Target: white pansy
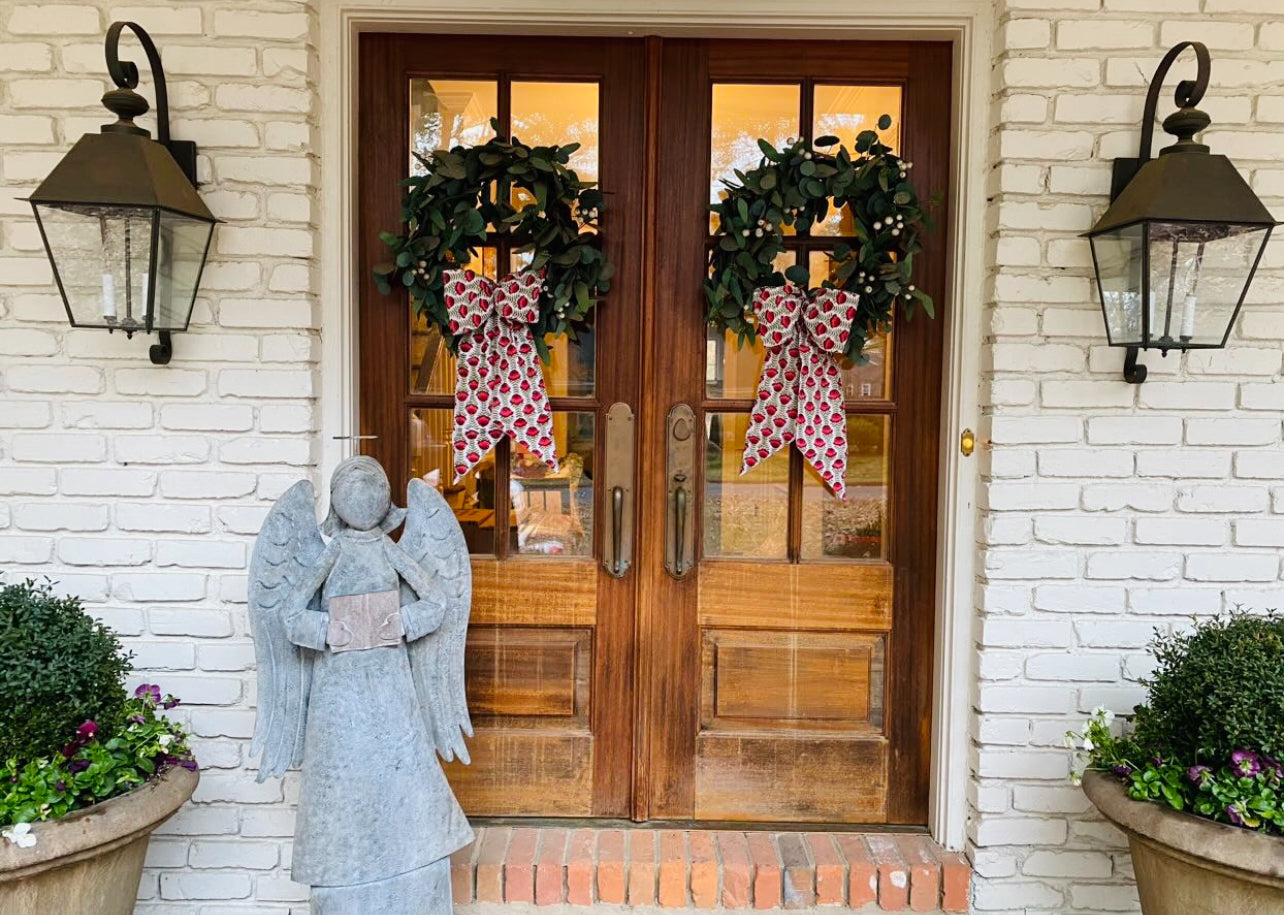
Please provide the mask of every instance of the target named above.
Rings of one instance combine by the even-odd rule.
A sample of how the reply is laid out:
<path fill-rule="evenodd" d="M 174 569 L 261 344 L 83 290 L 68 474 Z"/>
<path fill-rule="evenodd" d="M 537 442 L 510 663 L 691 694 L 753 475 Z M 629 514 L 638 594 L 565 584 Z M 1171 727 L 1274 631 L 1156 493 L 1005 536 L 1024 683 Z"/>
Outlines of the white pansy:
<path fill-rule="evenodd" d="M 37 844 L 37 837 L 31 833 L 31 825 L 27 823 L 20 823 L 0 831 L 0 836 L 20 848 L 31 848 Z"/>
<path fill-rule="evenodd" d="M 158 743 L 161 749 L 167 749 L 174 740 L 173 734 L 163 734 L 158 737 Z"/>
<path fill-rule="evenodd" d="M 1089 737 L 1084 737 L 1083 742 L 1082 749 L 1086 752 L 1091 752 L 1094 748 L 1095 745 Z"/>

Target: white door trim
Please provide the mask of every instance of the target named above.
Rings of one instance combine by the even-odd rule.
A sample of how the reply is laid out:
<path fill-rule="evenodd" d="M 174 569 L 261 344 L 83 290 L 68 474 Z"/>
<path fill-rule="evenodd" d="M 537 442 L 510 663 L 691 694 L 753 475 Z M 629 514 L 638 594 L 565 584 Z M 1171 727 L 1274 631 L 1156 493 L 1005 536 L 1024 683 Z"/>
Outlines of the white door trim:
<path fill-rule="evenodd" d="M 664 35 L 931 40 L 954 41 L 953 148 L 948 232 L 950 248 L 948 290 L 941 309 L 948 326 L 943 404 L 933 723 L 929 825 L 935 839 L 950 849 L 963 849 L 967 808 L 969 699 L 976 672 L 973 633 L 977 458 L 963 459 L 956 444 L 964 427 L 977 428 L 985 264 L 984 197 L 992 8 L 985 0 L 920 0 L 912 10 L 861 10 L 856 3 L 821 8 L 783 0 L 738 0 L 730 22 L 724 0 L 472 0 L 386 0 L 364 3 L 347 0 L 317 0 L 320 20 L 321 300 L 321 470 L 326 476 L 353 446 L 336 438 L 357 431 L 356 251 L 355 161 L 357 36 L 364 31 L 420 31 L 469 33 Z"/>

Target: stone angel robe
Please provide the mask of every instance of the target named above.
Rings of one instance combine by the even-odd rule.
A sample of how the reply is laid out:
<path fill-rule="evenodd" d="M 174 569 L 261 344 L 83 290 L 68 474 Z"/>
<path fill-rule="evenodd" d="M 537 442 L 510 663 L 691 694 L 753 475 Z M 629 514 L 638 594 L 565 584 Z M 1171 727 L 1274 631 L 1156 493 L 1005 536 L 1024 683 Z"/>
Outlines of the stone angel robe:
<path fill-rule="evenodd" d="M 312 486 L 305 481 L 296 484 L 273 505 L 257 541 L 250 568 L 249 610 L 258 664 L 258 714 L 251 752 L 261 754 L 259 781 L 301 764 L 302 778 L 293 855 L 293 880 L 313 886 L 313 913 L 408 915 L 450 912 L 448 856 L 473 840 L 472 832 L 444 776 L 436 755 L 469 762 L 463 736 L 472 734 L 464 692 L 464 647 L 471 596 L 471 573 L 464 536 L 441 495 L 418 479 L 409 484 L 407 512 L 392 507 L 385 494 L 386 515 L 365 531 L 347 524 L 334 510 L 360 486 L 388 481 L 376 461 L 361 456 L 344 462 L 334 474 L 327 544 L 315 521 Z M 392 609 L 380 636 L 380 647 L 343 651 L 348 635 L 329 618 L 337 597 L 375 596 Z M 387 536 L 405 514 L 407 528 L 398 544 Z"/>

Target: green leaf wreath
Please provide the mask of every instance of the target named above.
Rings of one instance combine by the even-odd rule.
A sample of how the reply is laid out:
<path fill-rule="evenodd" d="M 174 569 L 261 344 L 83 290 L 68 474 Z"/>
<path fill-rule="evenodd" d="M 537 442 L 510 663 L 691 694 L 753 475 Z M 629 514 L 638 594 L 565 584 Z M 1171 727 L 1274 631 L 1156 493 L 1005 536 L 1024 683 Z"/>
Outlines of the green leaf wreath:
<path fill-rule="evenodd" d="M 764 155 L 758 167 L 748 172 L 735 171 L 737 181 L 725 181 L 726 197 L 710 208 L 718 218 L 717 239 L 709 258 L 710 273 L 705 285 L 708 324 L 736 335 L 739 344 L 750 343 L 757 337 L 751 306 L 755 289 L 792 283 L 806 289 L 809 279 L 808 267 L 796 264 L 780 273 L 773 262 L 785 249 L 782 227 L 792 226 L 801 234 L 823 220 L 831 210 L 849 209 L 858 243 L 835 242 L 831 256 L 839 265 L 833 277 L 822 285 L 854 293 L 858 300 L 856 316 L 844 355 L 859 363 L 867 339 L 890 328 L 898 300 L 909 318 L 918 306 L 934 318 L 932 299 L 912 283 L 914 260 L 921 250 L 920 236 L 929 223 L 908 175 L 912 165 L 896 156 L 874 130 L 864 130 L 855 139 L 854 154 L 840 146 L 836 152 L 824 151 L 840 144 L 836 136 L 823 136 L 810 143 L 801 138 L 778 150 L 763 138 L 757 142 Z M 892 118 L 884 114 L 878 121 L 879 130 L 890 128 Z"/>
<path fill-rule="evenodd" d="M 546 360 L 545 335 L 569 334 L 572 339 L 591 326 L 590 316 L 598 297 L 608 291 L 614 268 L 601 249 L 601 234 L 595 230 L 604 207 L 603 195 L 593 182 L 583 181 L 567 164 L 580 144 L 529 147 L 516 138 L 509 141 L 498 136 L 484 144 L 436 151 L 427 157 L 415 154 L 427 173 L 407 178 L 401 216 L 406 230 L 400 235 L 385 231 L 380 237 L 390 249 L 394 260 L 374 268 L 379 291 L 389 294 L 395 286 L 407 288 L 413 308 L 438 327 L 453 352 L 460 338 L 451 334 L 443 290 L 442 271 L 464 267 L 493 234 L 510 236 L 516 252 L 532 255 L 527 269 L 545 272 L 539 319 L 532 326 L 533 339 Z M 510 188 L 526 192 L 514 207 Z M 498 122 L 490 122 L 498 135 Z"/>

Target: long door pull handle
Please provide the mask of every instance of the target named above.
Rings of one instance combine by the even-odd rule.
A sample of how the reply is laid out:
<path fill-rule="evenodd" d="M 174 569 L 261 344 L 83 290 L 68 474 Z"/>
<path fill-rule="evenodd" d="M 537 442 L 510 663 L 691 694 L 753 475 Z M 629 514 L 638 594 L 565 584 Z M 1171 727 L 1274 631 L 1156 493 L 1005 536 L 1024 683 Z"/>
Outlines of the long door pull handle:
<path fill-rule="evenodd" d="M 611 573 L 618 578 L 624 571 L 622 564 L 622 542 L 624 495 L 624 490 L 622 486 L 614 486 L 612 490 L 612 554 Z"/>
<path fill-rule="evenodd" d="M 674 573 L 679 576 L 683 575 L 686 571 L 685 548 L 685 529 L 687 509 L 687 495 L 684 481 L 679 480 L 674 494 L 675 510 L 675 519 L 674 528 L 675 532 L 674 553 Z"/>

